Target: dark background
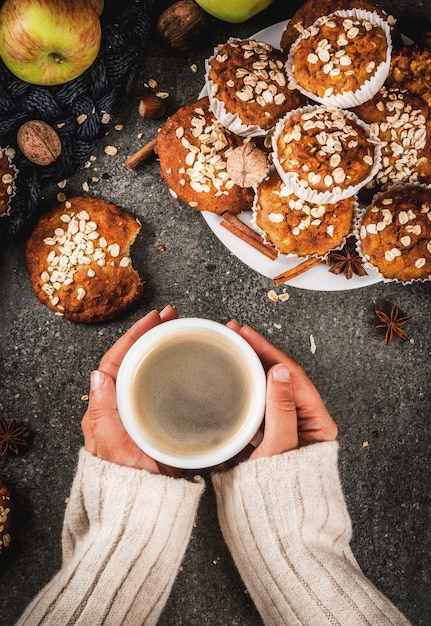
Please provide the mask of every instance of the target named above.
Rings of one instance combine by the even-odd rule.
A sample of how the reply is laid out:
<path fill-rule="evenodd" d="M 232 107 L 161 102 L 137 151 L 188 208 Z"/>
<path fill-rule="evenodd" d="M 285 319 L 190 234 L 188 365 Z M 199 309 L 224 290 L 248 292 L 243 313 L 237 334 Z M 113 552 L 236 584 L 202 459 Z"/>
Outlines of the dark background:
<path fill-rule="evenodd" d="M 54 574 L 61 564 L 60 536 L 64 511 L 82 440 L 80 422 L 86 406 L 90 370 L 95 369 L 101 356 L 131 324 L 152 309 L 174 303 L 182 316 L 202 316 L 225 322 L 232 318 L 249 323 L 300 362 L 319 389 L 340 430 L 340 472 L 354 528 L 353 550 L 365 574 L 418 626 L 430 625 L 430 464 L 429 460 L 431 339 L 429 329 L 431 283 L 404 286 L 394 283 L 380 283 L 362 288 L 337 291 L 313 291 L 287 285 L 276 290 L 289 292 L 289 301 L 273 303 L 267 296 L 273 281 L 254 272 L 231 254 L 209 229 L 202 216 L 174 200 L 160 178 L 156 160 L 131 173 L 123 167 L 124 159 L 154 137 L 161 123 L 141 119 L 137 112 L 138 100 L 147 93 L 158 90 L 168 92 L 168 114 L 197 97 L 203 85 L 204 61 L 216 45 L 231 36 L 245 37 L 291 16 L 298 3 L 275 1 L 269 9 L 240 26 L 213 20 L 203 45 L 189 53 L 177 56 L 161 43 L 155 32 L 130 94 L 117 117 L 124 130 L 111 129 L 94 151 L 96 159 L 90 168 L 81 167 L 62 190 L 69 196 L 87 194 L 109 200 L 133 212 L 144 225 L 133 248 L 134 265 L 145 282 L 144 298 L 135 310 L 112 322 L 90 326 L 71 324 L 53 314 L 34 297 L 25 266 L 22 244 L 11 244 L 0 252 L 0 417 L 26 425 L 31 433 L 28 449 L 19 455 L 0 456 L 0 476 L 12 487 L 16 503 L 13 544 L 0 558 L 0 624 L 12 625 L 33 596 Z M 190 544 L 160 625 L 256 626 L 262 623 L 237 573 L 220 535 L 211 484 L 208 480 Z M 431 25 L 430 2 L 396 1 L 379 3 L 398 18 L 401 31 L 413 38 Z M 405 326 L 410 341 L 395 340 L 387 347 L 382 332 L 376 329 L 375 308 L 388 311 L 395 302 L 412 320 Z M 118 156 L 107 156 L 102 149 L 107 143 L 118 147 Z M 58 188 L 48 188 L 44 200 L 54 203 Z M 155 17 L 171 2 L 159 2 L 155 10 Z M 314 355 L 310 349 L 310 333 L 318 346 Z M 156 90 L 145 86 L 150 78 L 158 82 Z"/>

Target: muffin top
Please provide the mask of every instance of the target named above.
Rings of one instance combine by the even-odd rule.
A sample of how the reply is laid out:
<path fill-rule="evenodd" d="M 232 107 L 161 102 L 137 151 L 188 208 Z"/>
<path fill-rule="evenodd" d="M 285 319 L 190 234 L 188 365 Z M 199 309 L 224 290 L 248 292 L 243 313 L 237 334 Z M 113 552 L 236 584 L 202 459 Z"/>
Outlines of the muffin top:
<path fill-rule="evenodd" d="M 373 176 L 380 157 L 380 144 L 371 134 L 368 127 L 352 113 L 340 109 L 317 106 L 297 110 L 280 122 L 273 138 L 274 162 L 282 179 L 297 195 L 313 202 L 333 202 L 352 195 Z"/>
<path fill-rule="evenodd" d="M 372 205 L 366 209 L 360 229 L 360 239 L 364 259 L 369 262 L 380 271 L 383 277 L 390 279 L 397 279 L 403 282 L 429 278 L 431 274 L 431 187 L 420 185 L 407 184 L 395 186 L 383 193 L 378 195 Z"/>
<path fill-rule="evenodd" d="M 160 171 L 172 195 L 196 210 L 206 210 L 220 214 L 227 211 L 235 214 L 252 208 L 254 193 L 252 187 L 242 187 L 235 183 L 227 171 L 227 160 L 234 149 L 243 144 L 245 140 L 226 129 L 214 116 L 209 107 L 209 98 L 203 98 L 182 107 L 167 120 L 158 134 L 155 150 L 160 160 Z"/>
<path fill-rule="evenodd" d="M 219 47 L 212 58 L 208 61 L 207 84 L 211 107 L 214 113 L 224 125 L 239 134 L 251 135 L 262 134 L 271 129 L 285 113 L 304 104 L 306 99 L 290 85 L 284 69 L 284 55 L 278 50 L 266 43 L 250 39 L 232 39 Z"/>
<path fill-rule="evenodd" d="M 364 13 L 368 18 L 357 16 L 354 11 L 340 11 L 321 18 L 304 31 L 292 47 L 286 66 L 288 73 L 299 88 L 308 96 L 322 103 L 348 107 L 362 102 L 370 98 L 382 85 L 388 73 L 391 45 L 389 35 L 389 27 L 384 28 L 385 23 L 378 16 L 371 13 Z"/>
<path fill-rule="evenodd" d="M 431 111 L 427 104 L 419 97 L 397 88 L 389 89 L 383 86 L 372 99 L 356 108 L 354 112 L 370 126 L 372 132 L 381 142 L 381 151 L 382 159 L 375 177 L 361 190 L 360 197 L 366 201 L 370 200 L 373 193 L 386 189 L 393 184 L 411 182 L 431 183 Z"/>
<path fill-rule="evenodd" d="M 254 215 L 255 225 L 262 230 L 267 241 L 276 246 L 280 253 L 287 254 L 295 254 L 301 257 L 311 255 L 324 256 L 333 248 L 338 247 L 351 229 L 353 213 L 356 204 L 354 198 L 348 198 L 332 204 L 314 204 L 300 198 L 294 194 L 288 189 L 279 176 L 277 171 L 273 169 L 257 188 L 257 192 Z"/>

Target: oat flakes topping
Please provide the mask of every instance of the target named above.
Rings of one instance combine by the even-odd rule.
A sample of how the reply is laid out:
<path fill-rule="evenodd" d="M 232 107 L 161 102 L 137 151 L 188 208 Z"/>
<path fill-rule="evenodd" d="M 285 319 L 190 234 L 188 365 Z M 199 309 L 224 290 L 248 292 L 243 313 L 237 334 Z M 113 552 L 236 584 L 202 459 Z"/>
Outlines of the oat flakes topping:
<path fill-rule="evenodd" d="M 74 284 L 74 277 L 79 267 L 95 264 L 101 268 L 120 255 L 120 247 L 118 243 L 114 242 L 109 245 L 104 237 L 100 237 L 97 224 L 91 220 L 89 215 L 84 209 L 76 213 L 72 211 L 63 213 L 60 217 L 60 221 L 63 225 L 55 228 L 51 237 L 45 237 L 44 242 L 48 251 L 46 256 L 47 268 L 41 275 L 42 289 L 49 298 L 51 305 L 56 307 L 61 313 L 63 309 L 58 292 L 63 286 Z M 77 300 L 84 300 L 86 293 L 85 289 L 77 284 L 76 293 Z M 130 265 L 130 258 L 124 256 L 118 264 L 125 266 Z M 95 277 L 96 271 L 90 267 L 86 275 L 90 278 Z M 66 210 L 71 208 L 71 203 L 66 201 L 65 206 Z"/>

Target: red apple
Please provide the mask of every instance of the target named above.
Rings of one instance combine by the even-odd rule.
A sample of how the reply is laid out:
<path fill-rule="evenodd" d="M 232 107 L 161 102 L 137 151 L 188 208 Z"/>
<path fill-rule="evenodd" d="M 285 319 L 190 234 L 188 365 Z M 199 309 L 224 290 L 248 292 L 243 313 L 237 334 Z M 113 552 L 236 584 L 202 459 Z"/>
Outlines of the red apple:
<path fill-rule="evenodd" d="M 6 0 L 0 11 L 0 56 L 4 63 L 13 74 L 27 82 L 40 85 L 53 85 L 65 83 L 82 74 L 94 61 L 99 51 L 101 39 L 101 30 L 100 21 L 89 0 Z"/>

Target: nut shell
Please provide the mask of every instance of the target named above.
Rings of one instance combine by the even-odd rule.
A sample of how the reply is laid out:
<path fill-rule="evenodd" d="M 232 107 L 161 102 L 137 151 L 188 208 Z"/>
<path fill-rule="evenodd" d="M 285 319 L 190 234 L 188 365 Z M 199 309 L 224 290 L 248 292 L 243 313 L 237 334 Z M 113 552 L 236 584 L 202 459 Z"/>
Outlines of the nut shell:
<path fill-rule="evenodd" d="M 166 43 L 173 49 L 179 51 L 189 51 L 196 47 L 198 42 L 207 28 L 209 23 L 207 16 L 193 0 L 179 0 L 164 11 L 160 16 L 157 25 L 158 32 Z"/>
<path fill-rule="evenodd" d="M 19 148 L 29 160 L 38 165 L 45 166 L 51 164 L 58 158 L 61 153 L 62 148 L 60 139 L 57 133 L 50 125 L 43 121 L 39 120 L 33 120 L 23 124 L 19 129 L 17 135 L 17 140 Z"/>

